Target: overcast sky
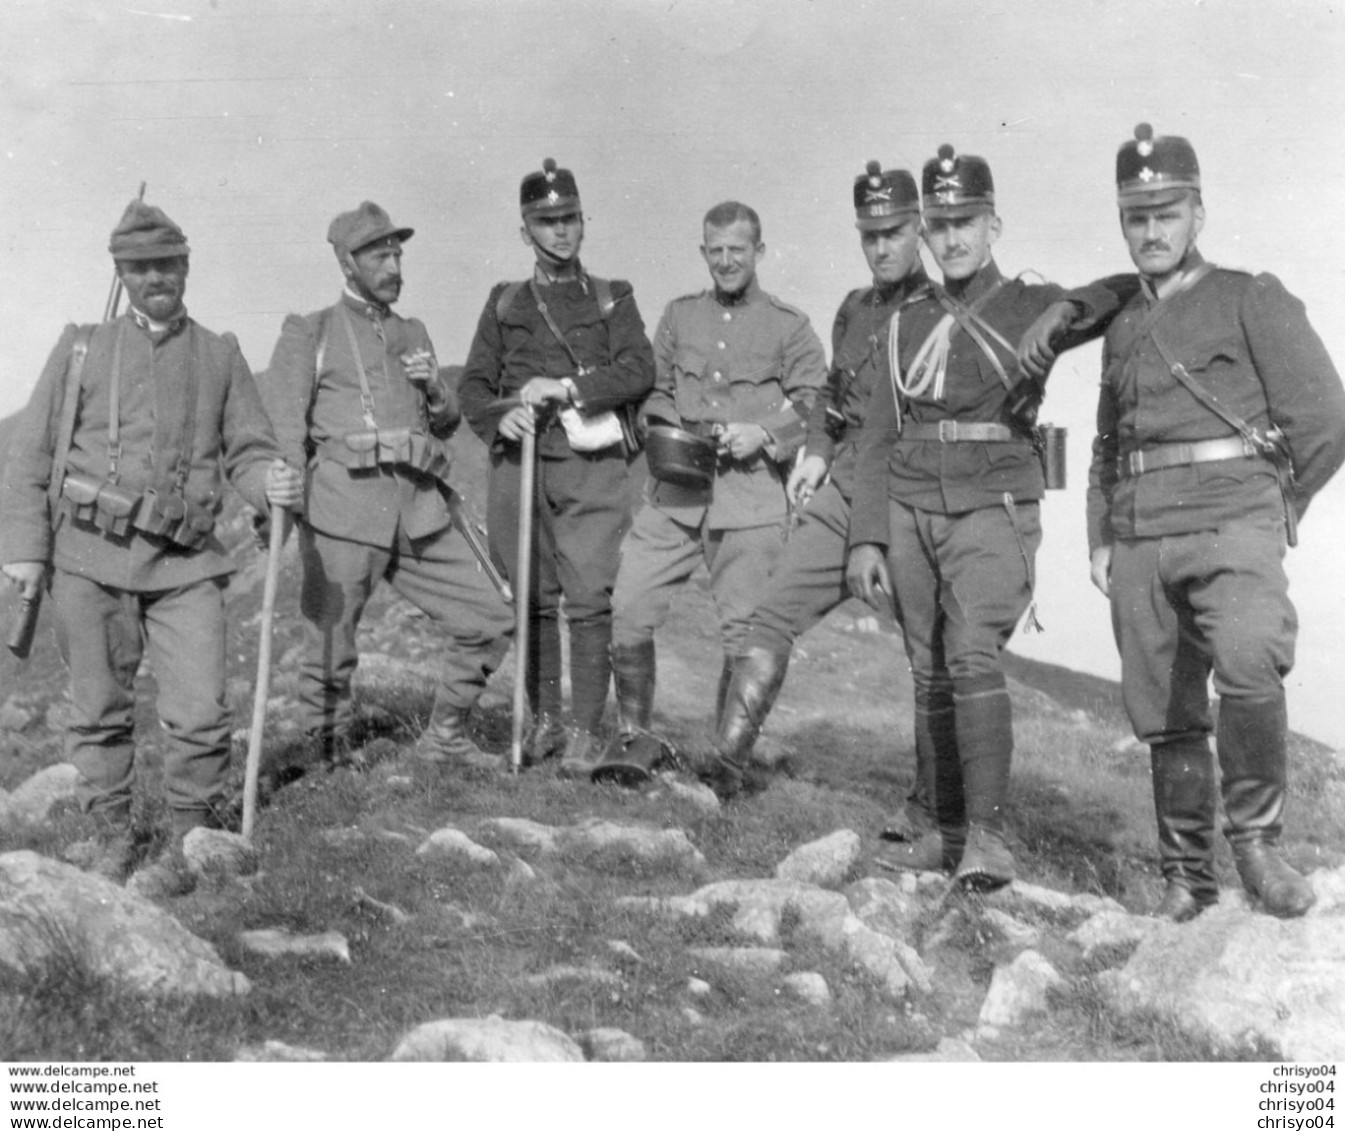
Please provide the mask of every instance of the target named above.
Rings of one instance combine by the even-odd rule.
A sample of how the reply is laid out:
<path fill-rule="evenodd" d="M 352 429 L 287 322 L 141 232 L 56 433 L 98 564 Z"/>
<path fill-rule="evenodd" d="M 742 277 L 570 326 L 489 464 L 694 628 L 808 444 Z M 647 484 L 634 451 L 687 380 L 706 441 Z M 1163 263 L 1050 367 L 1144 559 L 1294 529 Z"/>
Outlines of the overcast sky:
<path fill-rule="evenodd" d="M 418 232 L 407 248 L 402 311 L 425 320 L 444 363 L 462 360 L 491 283 L 523 274 L 531 257 L 517 237 L 517 182 L 549 155 L 576 173 L 588 222 L 584 261 L 594 273 L 630 279 L 651 330 L 667 300 L 704 286 L 698 219 L 717 200 L 740 197 L 762 213 L 769 254 L 760 272 L 764 286 L 806 310 L 824 338 L 844 292 L 867 281 L 850 210 L 850 186 L 869 158 L 915 170 L 945 141 L 991 162 L 1005 231 L 996 251 L 1001 268 L 1071 284 L 1130 266 L 1115 220 L 1113 156 L 1139 120 L 1192 139 L 1202 163 L 1208 218 L 1201 249 L 1216 263 L 1274 272 L 1302 299 L 1338 364 L 1345 356 L 1342 114 L 1345 54 L 1340 7 L 1310 0 L 1073 0 L 909 0 L 581 2 L 154 0 L 70 2 L 0 1 L 0 136 L 5 248 L 0 274 L 13 308 L 0 343 L 0 415 L 19 409 L 63 323 L 100 317 L 111 276 L 107 235 L 139 185 L 186 230 L 193 249 L 188 307 L 205 326 L 235 330 L 254 369 L 264 369 L 284 314 L 329 304 L 341 282 L 324 235 L 332 215 L 371 198 Z M 1045 416 L 1069 427 L 1071 488 L 1050 498 L 1041 567 L 1043 636 L 1016 640 L 1019 651 L 1115 676 L 1104 602 L 1087 587 L 1082 490 L 1097 378 L 1096 350 L 1082 350 L 1057 365 Z M 1304 631 L 1290 695 L 1295 725 L 1345 744 L 1331 672 L 1345 656 L 1337 561 L 1345 546 L 1345 484 L 1333 485 L 1310 514 L 1291 568 Z"/>

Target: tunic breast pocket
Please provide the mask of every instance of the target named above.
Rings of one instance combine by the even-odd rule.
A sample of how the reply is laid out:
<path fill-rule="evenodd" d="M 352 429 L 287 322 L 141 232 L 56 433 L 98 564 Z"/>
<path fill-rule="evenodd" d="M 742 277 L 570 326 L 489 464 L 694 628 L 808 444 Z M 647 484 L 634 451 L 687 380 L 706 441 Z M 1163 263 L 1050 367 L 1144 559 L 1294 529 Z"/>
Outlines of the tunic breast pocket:
<path fill-rule="evenodd" d="M 1238 366 L 1243 354 L 1243 344 L 1239 338 L 1228 336 L 1191 344 L 1182 351 L 1181 359 L 1187 370 L 1193 374 L 1207 373 L 1213 375 L 1224 369 Z"/>

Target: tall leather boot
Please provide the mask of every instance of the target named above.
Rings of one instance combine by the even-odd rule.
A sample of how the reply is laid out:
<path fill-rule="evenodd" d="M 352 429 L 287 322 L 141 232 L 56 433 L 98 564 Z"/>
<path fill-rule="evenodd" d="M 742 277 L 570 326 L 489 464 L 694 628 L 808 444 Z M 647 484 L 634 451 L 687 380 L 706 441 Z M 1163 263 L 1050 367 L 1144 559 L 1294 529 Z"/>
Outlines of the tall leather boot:
<path fill-rule="evenodd" d="M 1309 882 L 1282 859 L 1279 849 L 1286 782 L 1287 720 L 1283 692 L 1271 699 L 1255 700 L 1223 698 L 1220 702 L 1217 735 L 1226 825 L 1225 834 L 1232 848 L 1237 870 L 1247 892 L 1270 914 L 1284 918 L 1300 917 L 1312 906 L 1316 897 Z"/>
<path fill-rule="evenodd" d="M 652 637 L 630 644 L 611 644 L 611 661 L 617 707 L 619 726 L 623 732 L 646 731 L 650 729 L 655 688 L 656 663 L 655 642 Z"/>
<path fill-rule="evenodd" d="M 744 771 L 761 728 L 775 702 L 788 670 L 790 654 L 752 646 L 733 662 L 718 716 L 719 720 L 709 759 L 699 774 L 722 797 L 731 797 L 741 790 L 744 780 Z"/>
<path fill-rule="evenodd" d="M 533 715 L 533 726 L 523 752 L 524 765 L 536 765 L 562 751 L 567 737 L 563 723 L 561 681 L 562 662 L 559 622 L 556 616 L 538 616 L 532 620 L 528 646 L 526 678 L 528 696 Z"/>
<path fill-rule="evenodd" d="M 978 891 L 991 891 L 1011 883 L 1015 876 L 1015 863 L 1004 837 L 1004 809 L 1007 799 L 1013 743 L 1011 702 L 1001 677 L 982 680 L 954 694 L 957 742 L 961 760 L 967 821 L 967 841 L 954 878 L 963 886 Z"/>
<path fill-rule="evenodd" d="M 1163 897 L 1152 916 L 1180 923 L 1191 919 L 1218 900 L 1218 888 L 1213 869 L 1213 841 L 1215 814 L 1215 790 L 1213 758 L 1204 737 L 1182 739 L 1151 747 L 1151 761 L 1161 867 L 1166 886 Z"/>
<path fill-rule="evenodd" d="M 611 646 L 611 621 L 604 619 L 599 621 L 573 622 L 569 625 L 570 645 L 571 703 L 574 728 L 567 741 L 559 769 L 560 776 L 587 778 L 598 763 L 601 751 L 597 737 L 603 718 L 612 673 Z"/>

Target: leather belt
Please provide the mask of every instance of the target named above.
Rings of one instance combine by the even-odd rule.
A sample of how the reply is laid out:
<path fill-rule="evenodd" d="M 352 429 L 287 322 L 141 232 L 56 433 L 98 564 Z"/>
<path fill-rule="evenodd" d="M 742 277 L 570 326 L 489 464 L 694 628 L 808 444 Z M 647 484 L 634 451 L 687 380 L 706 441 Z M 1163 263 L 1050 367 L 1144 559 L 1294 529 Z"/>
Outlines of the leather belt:
<path fill-rule="evenodd" d="M 1123 477 L 1133 477 L 1150 471 L 1207 462 L 1241 458 L 1261 458 L 1259 453 L 1237 436 L 1211 440 L 1165 444 L 1131 452 L 1117 458 L 1118 473 Z"/>
<path fill-rule="evenodd" d="M 904 440 L 948 442 L 1001 442 L 1016 441 L 1029 442 L 1028 437 L 1022 436 L 1003 424 L 983 422 L 960 422 L 949 418 L 935 423 L 906 422 L 903 426 L 898 439 Z"/>

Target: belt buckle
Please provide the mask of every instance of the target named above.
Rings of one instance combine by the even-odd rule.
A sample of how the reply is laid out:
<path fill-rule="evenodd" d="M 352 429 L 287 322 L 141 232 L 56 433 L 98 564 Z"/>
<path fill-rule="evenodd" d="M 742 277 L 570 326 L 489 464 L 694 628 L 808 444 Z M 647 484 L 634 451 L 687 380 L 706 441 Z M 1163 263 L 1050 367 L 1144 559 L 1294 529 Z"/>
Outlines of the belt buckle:
<path fill-rule="evenodd" d="M 1144 467 L 1144 452 L 1141 450 L 1135 450 L 1127 454 L 1125 458 L 1127 469 L 1130 476 L 1137 476 L 1143 473 Z"/>
<path fill-rule="evenodd" d="M 955 420 L 945 418 L 938 421 L 938 438 L 940 443 L 955 442 L 957 437 L 957 424 Z"/>

